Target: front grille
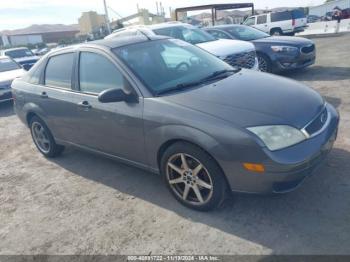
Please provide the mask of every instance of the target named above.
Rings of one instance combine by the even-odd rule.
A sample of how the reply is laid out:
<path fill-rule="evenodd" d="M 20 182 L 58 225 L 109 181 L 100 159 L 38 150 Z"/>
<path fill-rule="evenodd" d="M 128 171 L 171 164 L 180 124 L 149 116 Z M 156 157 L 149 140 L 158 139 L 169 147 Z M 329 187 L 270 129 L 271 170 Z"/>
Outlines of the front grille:
<path fill-rule="evenodd" d="M 224 61 L 232 66 L 237 67 L 247 68 L 250 69 L 254 67 L 255 63 L 255 59 L 256 55 L 255 51 L 248 51 L 250 52 L 245 52 L 237 54 L 233 54 L 228 56 L 224 59 Z"/>
<path fill-rule="evenodd" d="M 328 117 L 328 113 L 326 107 L 317 117 L 304 128 L 307 133 L 311 136 L 319 131 L 320 131 L 327 121 Z"/>
<path fill-rule="evenodd" d="M 310 44 L 312 45 L 305 46 L 301 48 L 301 52 L 307 54 L 313 52 L 315 50 L 315 46 L 314 44 Z"/>

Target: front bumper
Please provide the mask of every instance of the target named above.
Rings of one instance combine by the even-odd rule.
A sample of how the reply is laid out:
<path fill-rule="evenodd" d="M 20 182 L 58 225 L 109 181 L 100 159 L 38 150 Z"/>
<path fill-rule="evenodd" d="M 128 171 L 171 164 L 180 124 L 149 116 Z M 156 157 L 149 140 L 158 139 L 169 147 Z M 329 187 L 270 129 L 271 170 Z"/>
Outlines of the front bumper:
<path fill-rule="evenodd" d="M 326 128 L 319 134 L 296 145 L 280 150 L 274 151 L 270 151 L 266 148 L 263 149 L 267 157 L 263 163 L 266 171 L 263 173 L 256 173 L 245 170 L 240 163 L 240 166 L 236 165 L 237 172 L 227 177 L 233 191 L 264 194 L 271 193 L 282 193 L 291 191 L 298 187 L 307 177 L 311 175 L 316 168 L 321 164 L 331 150 L 337 137 L 339 118 L 338 114 L 332 106 L 327 104 L 327 109 L 329 110 L 331 118 Z"/>
<path fill-rule="evenodd" d="M 0 89 L 0 102 L 2 102 L 6 101 L 11 100 L 13 99 L 11 91 L 11 89 Z"/>
<path fill-rule="evenodd" d="M 275 72 L 279 72 L 291 70 L 304 68 L 309 66 L 315 63 L 316 57 L 316 53 L 315 51 L 307 54 L 300 53 L 294 56 L 285 55 L 279 54 L 273 54 L 271 58 L 272 64 L 272 70 Z"/>

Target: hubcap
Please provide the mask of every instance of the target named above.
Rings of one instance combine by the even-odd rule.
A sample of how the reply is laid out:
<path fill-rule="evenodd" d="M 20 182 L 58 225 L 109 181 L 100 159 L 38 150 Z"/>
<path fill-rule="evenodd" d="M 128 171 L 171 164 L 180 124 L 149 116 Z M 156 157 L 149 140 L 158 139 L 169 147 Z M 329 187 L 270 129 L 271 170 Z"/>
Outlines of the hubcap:
<path fill-rule="evenodd" d="M 210 200 L 212 196 L 213 190 L 213 185 L 212 180 L 208 171 L 200 161 L 193 157 L 187 154 L 182 153 L 176 154 L 169 158 L 167 165 L 166 175 L 171 188 L 177 195 L 185 201 L 195 205 L 200 205 L 204 204 Z"/>
<path fill-rule="evenodd" d="M 32 125 L 32 132 L 34 140 L 35 143 L 42 152 L 47 153 L 50 151 L 51 144 L 47 134 L 44 128 L 40 123 L 36 122 L 35 121 Z"/>
<path fill-rule="evenodd" d="M 266 60 L 262 57 L 260 56 L 258 56 L 259 69 L 263 72 L 267 72 L 268 70 L 266 69 L 268 69 Z"/>

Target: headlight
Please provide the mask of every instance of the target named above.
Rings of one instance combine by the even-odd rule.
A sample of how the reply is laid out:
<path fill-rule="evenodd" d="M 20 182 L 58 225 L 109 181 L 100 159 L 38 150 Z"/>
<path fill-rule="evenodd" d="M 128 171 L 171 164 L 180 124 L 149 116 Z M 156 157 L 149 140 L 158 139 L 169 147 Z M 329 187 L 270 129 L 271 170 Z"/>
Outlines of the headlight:
<path fill-rule="evenodd" d="M 272 51 L 277 52 L 290 53 L 294 52 L 298 52 L 299 49 L 297 47 L 287 46 L 271 46 Z"/>
<path fill-rule="evenodd" d="M 299 130 L 293 127 L 285 125 L 276 125 L 272 126 L 261 126 L 246 128 L 255 134 L 262 140 L 269 150 L 273 151 L 287 147 L 298 143 L 306 139 L 306 136 Z"/>

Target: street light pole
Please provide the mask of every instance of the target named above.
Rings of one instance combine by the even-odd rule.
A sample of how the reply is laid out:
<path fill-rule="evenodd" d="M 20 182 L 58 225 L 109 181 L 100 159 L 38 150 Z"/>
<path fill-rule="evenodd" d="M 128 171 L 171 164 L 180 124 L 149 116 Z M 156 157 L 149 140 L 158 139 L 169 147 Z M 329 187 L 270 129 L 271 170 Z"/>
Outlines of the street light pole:
<path fill-rule="evenodd" d="M 111 29 L 110 26 L 108 12 L 106 2 L 106 0 L 103 0 L 104 4 L 105 14 L 106 23 L 108 32 L 109 34 L 111 33 Z"/>

